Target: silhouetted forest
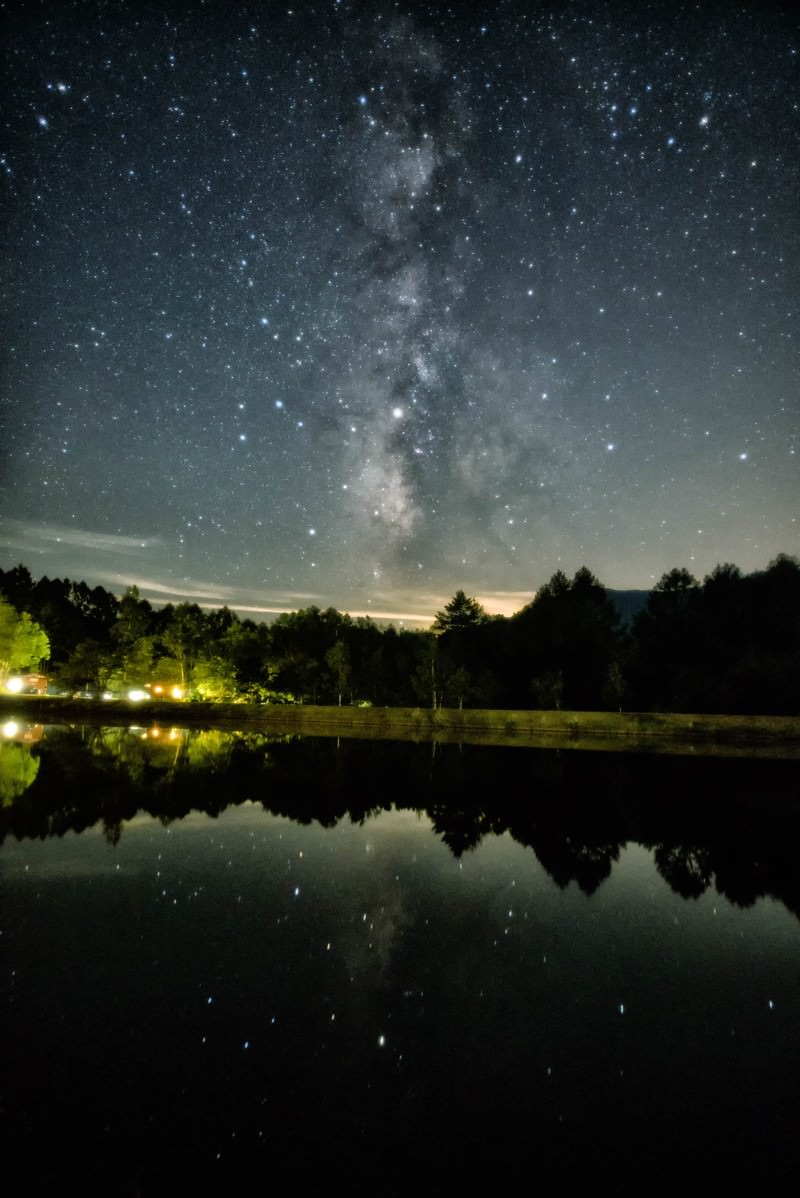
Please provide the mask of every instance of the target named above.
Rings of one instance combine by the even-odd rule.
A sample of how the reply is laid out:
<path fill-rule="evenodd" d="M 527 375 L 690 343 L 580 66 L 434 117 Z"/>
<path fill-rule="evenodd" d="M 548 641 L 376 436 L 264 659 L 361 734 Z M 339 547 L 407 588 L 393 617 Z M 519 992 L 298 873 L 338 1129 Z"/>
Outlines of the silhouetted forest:
<path fill-rule="evenodd" d="M 570 579 L 559 570 L 529 604 L 511 617 L 489 616 L 478 602 L 460 590 L 433 618 L 429 631 L 400 630 L 316 606 L 281 615 L 270 625 L 242 618 L 226 607 L 208 612 L 190 603 L 155 608 L 132 587 L 120 599 L 105 589 L 66 579 L 33 578 L 24 565 L 0 573 L 0 659 L 6 670 L 47 669 L 52 688 L 64 693 L 122 693 L 135 686 L 179 687 L 185 697 L 263 702 L 362 703 L 386 706 L 533 708 L 794 714 L 800 710 L 800 561 L 782 554 L 763 571 L 745 575 L 733 564 L 718 565 L 701 583 L 683 568 L 665 573 L 635 615 L 583 567 Z M 46 665 L 41 647 L 50 642 Z"/>

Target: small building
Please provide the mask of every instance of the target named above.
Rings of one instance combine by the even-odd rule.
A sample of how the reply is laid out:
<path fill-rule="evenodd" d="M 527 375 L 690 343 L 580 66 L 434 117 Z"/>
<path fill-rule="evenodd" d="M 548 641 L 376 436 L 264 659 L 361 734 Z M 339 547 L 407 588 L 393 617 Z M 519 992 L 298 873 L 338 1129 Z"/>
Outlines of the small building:
<path fill-rule="evenodd" d="M 5 679 L 3 686 L 6 691 L 15 694 L 42 695 L 47 694 L 48 680 L 47 675 L 30 673 L 14 675 Z"/>

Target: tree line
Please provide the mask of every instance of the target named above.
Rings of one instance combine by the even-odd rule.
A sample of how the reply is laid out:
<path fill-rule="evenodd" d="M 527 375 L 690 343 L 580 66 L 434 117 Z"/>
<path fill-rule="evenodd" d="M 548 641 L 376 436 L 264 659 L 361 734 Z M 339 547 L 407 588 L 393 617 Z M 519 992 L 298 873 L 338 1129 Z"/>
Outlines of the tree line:
<path fill-rule="evenodd" d="M 155 683 L 198 699 L 410 706 L 640 710 L 791 714 L 800 711 L 800 561 L 781 554 L 765 570 L 745 575 L 733 564 L 718 565 L 701 583 L 683 568 L 664 574 L 633 618 L 625 621 L 608 590 L 584 567 L 570 579 L 559 570 L 525 607 L 510 617 L 490 616 L 478 602 L 459 589 L 423 632 L 379 626 L 370 619 L 314 606 L 278 616 L 270 625 L 243 618 L 226 607 L 208 612 L 189 602 L 155 608 L 132 587 L 119 599 L 103 588 L 65 579 L 34 578 L 22 564 L 0 574 L 0 671 L 39 669 L 46 659 L 52 684 L 63 691 L 116 692 Z"/>

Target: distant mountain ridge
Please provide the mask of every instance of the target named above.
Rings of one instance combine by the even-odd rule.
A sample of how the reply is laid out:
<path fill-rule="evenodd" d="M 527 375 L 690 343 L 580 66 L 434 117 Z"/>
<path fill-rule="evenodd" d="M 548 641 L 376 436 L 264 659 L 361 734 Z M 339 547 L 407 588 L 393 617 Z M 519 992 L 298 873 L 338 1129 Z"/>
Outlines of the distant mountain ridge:
<path fill-rule="evenodd" d="M 607 594 L 612 601 L 619 615 L 622 627 L 630 627 L 638 613 L 645 608 L 650 592 L 646 590 L 621 590 L 607 589 Z"/>

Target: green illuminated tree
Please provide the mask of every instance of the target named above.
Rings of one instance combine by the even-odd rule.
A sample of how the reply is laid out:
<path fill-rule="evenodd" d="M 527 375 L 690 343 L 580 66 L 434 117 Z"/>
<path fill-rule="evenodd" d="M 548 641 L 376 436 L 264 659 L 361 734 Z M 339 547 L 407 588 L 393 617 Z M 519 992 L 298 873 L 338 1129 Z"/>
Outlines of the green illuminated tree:
<path fill-rule="evenodd" d="M 220 702 L 233 699 L 237 693 L 237 682 L 235 670 L 231 664 L 219 656 L 201 655 L 195 663 L 192 673 L 192 692 L 204 700 Z"/>
<path fill-rule="evenodd" d="M 197 604 L 182 603 L 176 606 L 169 605 L 162 610 L 160 617 L 161 628 L 158 634 L 158 639 L 163 646 L 167 654 L 177 662 L 181 687 L 187 688 L 191 680 L 192 671 L 199 654 L 205 631 L 204 615 Z"/>
<path fill-rule="evenodd" d="M 120 601 L 116 619 L 111 631 L 111 640 L 116 668 L 108 681 L 116 690 L 133 684 L 140 685 L 148 679 L 152 663 L 153 651 L 152 621 L 153 613 L 150 603 L 139 596 L 138 588 L 130 586 Z"/>
<path fill-rule="evenodd" d="M 50 654 L 50 644 L 46 631 L 25 612 L 19 612 L 7 601 L 0 597 L 0 674 L 5 674 L 15 669 L 39 668 L 41 661 L 49 659 Z"/>

